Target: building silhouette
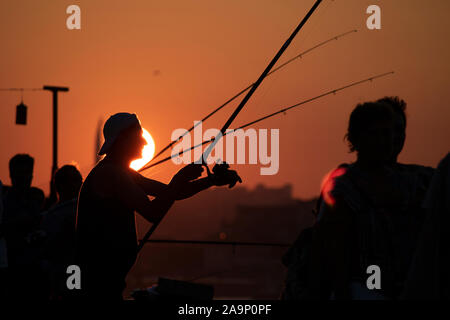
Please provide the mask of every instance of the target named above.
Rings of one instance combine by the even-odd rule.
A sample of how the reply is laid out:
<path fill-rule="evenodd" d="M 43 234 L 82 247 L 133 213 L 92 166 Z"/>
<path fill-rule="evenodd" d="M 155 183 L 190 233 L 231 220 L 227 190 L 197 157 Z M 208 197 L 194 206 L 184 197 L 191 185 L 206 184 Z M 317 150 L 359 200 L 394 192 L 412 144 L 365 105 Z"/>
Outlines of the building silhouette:
<path fill-rule="evenodd" d="M 252 190 L 242 187 L 229 190 L 208 190 L 193 198 L 181 201 L 173 207 L 152 238 L 157 239 L 263 243 L 292 244 L 302 229 L 312 224 L 313 220 L 312 210 L 315 204 L 315 199 L 304 201 L 292 197 L 292 188 L 289 184 L 279 188 L 271 188 L 259 185 Z M 286 271 L 281 261 L 282 255 L 287 251 L 287 247 L 277 246 L 230 245 L 177 243 L 159 243 L 149 242 L 143 249 L 127 280 L 127 294 L 134 289 L 148 287 L 156 283 L 159 277 L 202 283 L 214 286 L 216 299 L 230 298 L 237 299 L 276 299 L 280 294 Z M 148 227 L 144 220 L 137 218 L 140 238 Z"/>

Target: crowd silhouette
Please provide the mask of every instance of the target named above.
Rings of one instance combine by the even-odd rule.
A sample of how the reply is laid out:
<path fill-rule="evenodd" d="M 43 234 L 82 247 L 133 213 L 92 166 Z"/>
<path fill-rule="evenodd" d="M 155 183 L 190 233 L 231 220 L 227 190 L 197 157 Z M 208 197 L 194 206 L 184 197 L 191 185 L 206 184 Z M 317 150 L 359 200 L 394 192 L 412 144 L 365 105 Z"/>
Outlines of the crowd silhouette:
<path fill-rule="evenodd" d="M 449 210 L 450 153 L 443 159 L 436 169 L 419 165 L 399 163 L 397 159 L 403 148 L 406 137 L 406 103 L 398 97 L 386 97 L 375 101 L 358 104 L 350 116 L 346 136 L 350 152 L 356 152 L 356 161 L 340 164 L 324 178 L 316 208 L 314 225 L 302 231 L 282 260 L 287 268 L 285 285 L 280 299 L 291 300 L 342 300 L 449 299 L 449 278 L 446 272 L 449 261 L 446 228 L 448 224 Z M 57 196 L 57 203 L 49 203 L 42 190 L 32 186 L 34 159 L 27 154 L 16 154 L 9 162 L 11 186 L 0 184 L 0 299 L 5 300 L 56 300 L 77 299 L 121 301 L 127 274 L 137 259 L 138 249 L 134 211 L 152 223 L 159 223 L 175 201 L 188 198 L 213 186 L 233 186 L 242 179 L 225 164 L 216 165 L 216 170 L 202 178 L 203 166 L 198 164 L 187 165 L 177 172 L 168 184 L 146 178 L 128 167 L 129 163 L 139 156 L 144 145 L 140 123 L 136 115 L 127 113 L 118 113 L 107 119 L 103 131 L 105 141 L 99 153 L 106 156 L 96 164 L 84 181 L 76 165 L 65 165 L 55 172 L 53 181 Z M 78 265 L 82 271 L 81 290 L 68 290 L 66 269 L 70 265 Z M 368 288 L 368 271 L 369 266 L 377 266 L 381 272 L 381 288 Z"/>

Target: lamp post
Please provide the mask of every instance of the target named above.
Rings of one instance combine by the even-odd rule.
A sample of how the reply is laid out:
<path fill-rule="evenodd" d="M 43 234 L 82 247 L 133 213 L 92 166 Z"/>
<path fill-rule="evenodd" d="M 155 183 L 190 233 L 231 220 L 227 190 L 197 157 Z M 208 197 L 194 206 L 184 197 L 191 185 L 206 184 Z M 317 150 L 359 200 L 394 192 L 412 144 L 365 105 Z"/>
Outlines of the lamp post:
<path fill-rule="evenodd" d="M 52 166 L 51 175 L 50 190 L 49 205 L 56 202 L 56 192 L 53 181 L 53 176 L 58 168 L 58 163 L 57 159 L 58 155 L 57 133 L 58 125 L 58 91 L 65 92 L 69 91 L 69 87 L 47 86 L 43 86 L 43 90 L 48 90 L 52 92 L 53 102 L 53 147 Z"/>

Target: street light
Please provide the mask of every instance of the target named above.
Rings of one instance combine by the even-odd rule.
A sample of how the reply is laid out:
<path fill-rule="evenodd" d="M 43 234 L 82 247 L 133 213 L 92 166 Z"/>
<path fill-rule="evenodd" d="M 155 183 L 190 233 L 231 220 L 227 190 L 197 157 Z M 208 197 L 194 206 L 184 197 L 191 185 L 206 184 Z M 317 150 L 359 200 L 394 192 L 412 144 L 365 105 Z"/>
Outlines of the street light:
<path fill-rule="evenodd" d="M 57 139 L 58 117 L 58 92 L 60 91 L 65 92 L 69 91 L 69 87 L 47 86 L 43 86 L 43 88 L 0 88 L 0 91 L 21 91 L 22 97 L 21 102 L 16 107 L 16 121 L 15 121 L 17 125 L 27 125 L 27 106 L 23 102 L 23 91 L 31 91 L 48 90 L 52 92 L 53 96 L 53 145 L 52 152 L 53 150 L 52 161 L 51 180 L 53 180 L 53 176 L 56 171 L 58 167 L 57 160 L 58 153 L 57 152 Z M 53 183 L 51 182 L 50 189 L 50 198 L 49 196 L 50 204 L 52 201 L 56 201 L 56 192 Z"/>
<path fill-rule="evenodd" d="M 43 90 L 48 90 L 52 92 L 53 96 L 53 151 L 52 172 L 52 176 L 56 171 L 58 166 L 57 163 L 57 139 L 58 117 L 58 92 L 60 91 L 65 92 L 69 91 L 69 88 L 67 87 L 47 86 L 43 86 Z"/>
<path fill-rule="evenodd" d="M 43 86 L 43 90 L 48 90 L 52 92 L 53 98 L 53 149 L 52 166 L 50 188 L 49 205 L 56 202 L 57 199 L 55 187 L 53 182 L 53 178 L 54 174 L 58 168 L 57 160 L 58 152 L 57 139 L 58 117 L 58 91 L 65 92 L 69 91 L 69 87 L 47 86 Z"/>

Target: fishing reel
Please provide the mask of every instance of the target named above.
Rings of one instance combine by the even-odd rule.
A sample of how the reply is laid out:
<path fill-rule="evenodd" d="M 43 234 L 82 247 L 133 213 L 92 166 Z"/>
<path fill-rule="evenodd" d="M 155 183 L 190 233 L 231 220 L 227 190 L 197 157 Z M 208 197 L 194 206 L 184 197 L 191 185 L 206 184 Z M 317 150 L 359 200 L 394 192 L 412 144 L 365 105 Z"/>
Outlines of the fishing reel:
<path fill-rule="evenodd" d="M 212 169 L 212 174 L 206 164 L 205 164 L 207 171 L 208 176 L 211 180 L 212 184 L 218 186 L 227 185 L 231 188 L 238 182 L 242 183 L 242 180 L 239 176 L 236 171 L 230 170 L 230 166 L 225 162 L 217 162 Z"/>
<path fill-rule="evenodd" d="M 213 172 L 213 174 L 222 175 L 226 173 L 226 171 L 228 171 L 230 167 L 226 162 L 220 162 L 215 164 L 212 170 Z"/>

